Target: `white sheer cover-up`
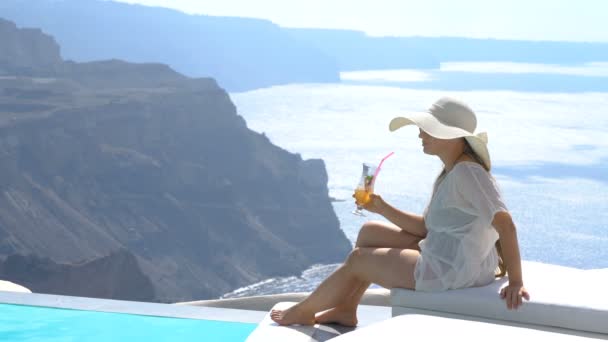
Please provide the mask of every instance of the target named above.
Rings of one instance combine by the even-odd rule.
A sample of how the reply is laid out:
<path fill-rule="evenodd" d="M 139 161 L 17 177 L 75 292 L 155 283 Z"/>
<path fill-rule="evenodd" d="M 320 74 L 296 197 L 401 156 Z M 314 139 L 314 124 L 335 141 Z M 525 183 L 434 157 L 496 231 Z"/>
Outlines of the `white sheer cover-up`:
<path fill-rule="evenodd" d="M 437 291 L 486 285 L 493 281 L 495 270 L 498 264 L 498 256 L 494 247 L 499 235 L 491 224 L 496 213 L 500 211 L 508 211 L 494 177 L 477 163 L 465 161 L 457 163 L 438 185 L 424 213 L 427 236 L 419 244 L 421 252 L 414 271 L 416 291 Z"/>

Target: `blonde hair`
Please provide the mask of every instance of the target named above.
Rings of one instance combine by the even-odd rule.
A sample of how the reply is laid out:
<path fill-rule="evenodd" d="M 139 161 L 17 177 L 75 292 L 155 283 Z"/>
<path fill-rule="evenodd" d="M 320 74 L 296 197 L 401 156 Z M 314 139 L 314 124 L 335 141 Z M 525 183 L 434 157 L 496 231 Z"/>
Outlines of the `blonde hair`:
<path fill-rule="evenodd" d="M 497 269 L 495 271 L 495 277 L 498 278 L 505 276 L 507 272 L 506 264 L 504 262 L 504 258 L 501 245 L 499 240 L 496 240 L 495 246 L 498 256 L 499 260 Z M 468 142 L 465 138 L 463 138 L 464 144 L 464 149 L 463 153 L 472 158 L 476 162 L 482 166 L 486 171 L 490 173 L 490 169 L 484 164 L 482 160 L 472 148 Z M 445 167 L 438 176 L 434 183 L 433 190 L 433 194 L 435 193 L 439 184 L 447 174 Z"/>

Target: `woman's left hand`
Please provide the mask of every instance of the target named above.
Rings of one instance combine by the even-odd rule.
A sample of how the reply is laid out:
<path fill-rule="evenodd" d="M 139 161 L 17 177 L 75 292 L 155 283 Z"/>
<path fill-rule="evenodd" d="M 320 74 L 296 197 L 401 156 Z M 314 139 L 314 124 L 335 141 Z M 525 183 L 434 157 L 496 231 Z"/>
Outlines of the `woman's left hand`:
<path fill-rule="evenodd" d="M 506 305 L 509 310 L 513 309 L 517 309 L 518 307 L 522 305 L 522 298 L 525 298 L 526 300 L 530 300 L 530 296 L 528 292 L 522 284 L 509 284 L 509 285 L 501 289 L 500 296 L 501 298 L 506 300 Z"/>

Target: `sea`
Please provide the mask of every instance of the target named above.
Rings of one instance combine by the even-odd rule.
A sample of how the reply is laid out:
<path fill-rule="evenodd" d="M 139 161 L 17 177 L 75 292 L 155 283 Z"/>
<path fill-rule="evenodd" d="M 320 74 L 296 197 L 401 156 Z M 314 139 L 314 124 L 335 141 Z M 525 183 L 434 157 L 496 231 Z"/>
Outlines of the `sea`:
<path fill-rule="evenodd" d="M 487 131 L 494 174 L 517 228 L 522 259 L 585 269 L 608 268 L 608 92 L 603 88 L 595 89 L 592 84 L 608 84 L 608 63 L 602 62 L 563 66 L 555 65 L 512 63 L 457 62 L 443 63 L 438 70 L 373 70 L 341 73 L 341 83 L 307 84 L 292 84 L 229 94 L 250 129 L 264 134 L 275 144 L 306 159 L 319 158 L 324 160 L 328 174 L 329 195 L 336 200 L 332 204 L 345 235 L 353 244 L 364 221 L 384 219 L 369 212 L 366 217 L 353 215 L 354 204 L 351 196 L 360 176 L 363 163 L 377 163 L 391 151 L 395 154 L 384 162 L 375 184 L 375 191 L 391 204 L 403 210 L 421 214 L 429 199 L 433 182 L 443 166 L 437 156 L 424 155 L 416 126 L 406 127 L 390 133 L 387 126 L 391 119 L 406 113 L 424 111 L 441 96 L 456 97 L 469 104 L 477 114 L 479 131 Z M 312 291 L 338 264 L 312 266 L 301 274 L 265 280 L 225 294 L 222 298 L 306 291 Z M 555 87 L 561 76 L 568 83 L 580 76 L 584 87 Z M 466 81 L 479 76 L 485 81 L 468 88 Z M 534 87 L 528 87 L 530 79 L 547 78 L 551 83 L 536 82 Z M 521 86 L 512 81 L 521 75 Z"/>

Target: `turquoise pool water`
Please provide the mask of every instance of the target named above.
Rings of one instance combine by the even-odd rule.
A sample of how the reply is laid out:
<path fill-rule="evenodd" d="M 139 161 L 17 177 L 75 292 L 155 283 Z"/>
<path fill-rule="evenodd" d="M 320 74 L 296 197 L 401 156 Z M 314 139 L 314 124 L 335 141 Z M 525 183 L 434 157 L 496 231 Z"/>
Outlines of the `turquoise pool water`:
<path fill-rule="evenodd" d="M 206 320 L 174 318 L 138 315 L 53 308 L 22 305 L 0 304 L 0 341 L 196 341 L 200 342 L 217 341 L 244 341 L 255 328 L 257 324 Z"/>

